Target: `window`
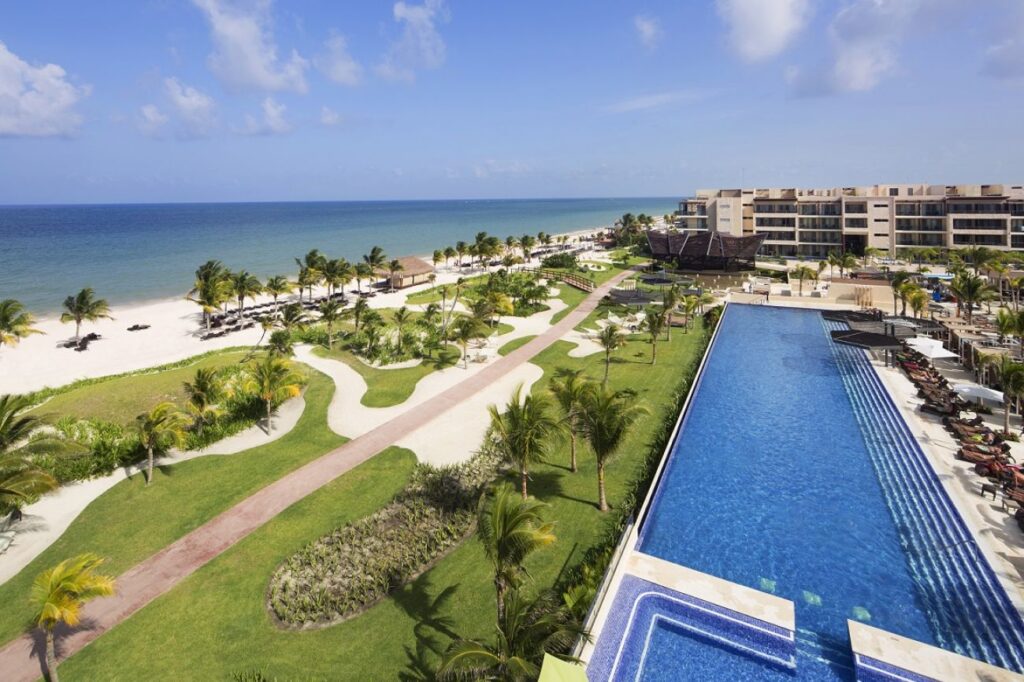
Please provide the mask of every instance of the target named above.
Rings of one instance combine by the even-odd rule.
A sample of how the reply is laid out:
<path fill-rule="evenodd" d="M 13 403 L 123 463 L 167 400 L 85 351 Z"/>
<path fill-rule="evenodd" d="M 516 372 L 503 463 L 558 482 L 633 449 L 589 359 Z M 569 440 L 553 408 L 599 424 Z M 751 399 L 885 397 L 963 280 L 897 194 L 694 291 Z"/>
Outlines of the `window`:
<path fill-rule="evenodd" d="M 884 209 L 888 208 L 888 204 L 886 203 L 877 203 L 873 204 L 873 208 L 880 209 L 878 208 Z"/>
<path fill-rule="evenodd" d="M 953 219 L 953 230 L 1003 230 L 1006 226 L 1006 221 L 1002 219 Z"/>
<path fill-rule="evenodd" d="M 862 214 L 867 212 L 867 204 L 862 202 L 850 202 L 845 204 L 845 210 L 847 213 Z"/>
<path fill-rule="evenodd" d="M 845 218 L 846 228 L 855 229 L 865 229 L 868 227 L 866 218 Z"/>
<path fill-rule="evenodd" d="M 886 223 L 888 222 L 888 218 L 875 218 L 872 222 L 879 223 Z"/>
<path fill-rule="evenodd" d="M 889 192 L 889 196 L 899 196 L 899 189 L 897 188 L 890 188 L 888 194 Z"/>

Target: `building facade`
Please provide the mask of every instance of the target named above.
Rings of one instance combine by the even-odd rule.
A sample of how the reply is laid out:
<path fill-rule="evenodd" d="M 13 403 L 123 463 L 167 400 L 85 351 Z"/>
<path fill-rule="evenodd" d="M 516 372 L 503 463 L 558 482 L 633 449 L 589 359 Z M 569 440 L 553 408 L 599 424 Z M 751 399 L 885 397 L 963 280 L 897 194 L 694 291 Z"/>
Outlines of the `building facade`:
<path fill-rule="evenodd" d="M 698 190 L 696 196 L 681 201 L 675 217 L 677 229 L 696 232 L 709 230 L 737 236 L 766 235 L 760 255 L 821 258 L 832 251 L 862 254 L 868 246 L 893 253 L 915 247 L 959 248 L 978 245 L 1001 250 L 1024 249 L 1024 185 L 908 185 L 904 184 L 822 189 L 768 188 Z"/>

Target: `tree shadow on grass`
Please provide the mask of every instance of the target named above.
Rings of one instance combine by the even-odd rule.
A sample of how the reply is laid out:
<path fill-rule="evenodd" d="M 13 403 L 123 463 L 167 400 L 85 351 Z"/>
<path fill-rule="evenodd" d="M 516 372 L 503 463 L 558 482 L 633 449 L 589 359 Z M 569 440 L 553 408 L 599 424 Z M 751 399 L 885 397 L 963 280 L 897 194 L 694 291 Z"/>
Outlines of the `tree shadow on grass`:
<path fill-rule="evenodd" d="M 415 651 L 408 646 L 404 646 L 407 663 L 405 669 L 399 673 L 399 679 L 408 682 L 435 680 L 435 660 L 441 657 L 446 649 L 445 639 L 450 641 L 460 639 L 459 635 L 453 630 L 454 620 L 447 612 L 450 602 L 458 588 L 459 584 L 447 586 L 435 596 L 431 595 L 430 580 L 426 575 L 421 577 L 393 593 L 393 599 L 405 613 L 416 621 L 412 631 L 416 639 Z"/>
<path fill-rule="evenodd" d="M 91 619 L 83 619 L 77 626 L 72 628 L 60 623 L 54 630 L 54 645 L 56 658 L 59 664 L 67 653 L 65 645 L 65 641 L 72 635 L 80 631 L 88 631 L 96 628 L 96 622 Z M 46 669 L 46 635 L 43 629 L 35 627 L 29 633 L 32 640 L 32 648 L 31 655 L 39 662 L 40 676 L 46 680 L 50 679 Z"/>

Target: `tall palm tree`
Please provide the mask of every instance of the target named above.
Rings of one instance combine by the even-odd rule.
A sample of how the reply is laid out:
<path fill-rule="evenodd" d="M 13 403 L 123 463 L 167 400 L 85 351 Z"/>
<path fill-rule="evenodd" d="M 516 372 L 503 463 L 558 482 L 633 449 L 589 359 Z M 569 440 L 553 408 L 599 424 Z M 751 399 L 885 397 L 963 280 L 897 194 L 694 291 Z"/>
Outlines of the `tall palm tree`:
<path fill-rule="evenodd" d="M 136 425 L 141 446 L 147 451 L 147 463 L 146 486 L 150 485 L 153 479 L 154 459 L 155 453 L 162 453 L 171 447 L 180 447 L 184 440 L 188 421 L 186 416 L 170 401 L 158 404 L 148 412 L 138 415 L 136 419 Z"/>
<path fill-rule="evenodd" d="M 388 263 L 389 283 L 391 291 L 395 291 L 395 278 L 398 273 L 404 270 L 404 267 L 398 259 L 393 259 Z"/>
<path fill-rule="evenodd" d="M 542 511 L 549 505 L 533 499 L 518 498 L 513 487 L 507 484 L 501 484 L 490 494 L 482 495 L 477 508 L 477 536 L 492 567 L 499 624 L 505 619 L 505 599 L 508 592 L 518 586 L 524 573 L 523 564 L 527 557 L 535 551 L 555 541 L 554 524 L 543 519 Z"/>
<path fill-rule="evenodd" d="M 800 265 L 789 272 L 789 276 L 798 280 L 799 282 L 799 296 L 802 296 L 802 289 L 804 280 L 813 278 L 815 275 L 814 271 L 804 265 Z"/>
<path fill-rule="evenodd" d="M 838 266 L 840 270 L 841 277 L 845 276 L 846 271 L 854 269 L 859 265 L 857 259 L 851 252 L 845 252 L 839 257 Z"/>
<path fill-rule="evenodd" d="M 290 332 L 283 330 L 277 330 L 272 333 L 269 339 L 267 347 L 269 354 L 276 357 L 289 357 L 293 355 L 293 341 Z"/>
<path fill-rule="evenodd" d="M 923 312 L 927 309 L 930 299 L 926 291 L 922 288 L 916 286 L 915 290 L 908 295 L 908 302 L 913 311 L 916 318 L 920 318 Z"/>
<path fill-rule="evenodd" d="M 680 293 L 676 284 L 673 284 L 662 293 L 662 307 L 665 311 L 667 332 L 667 340 L 671 342 L 671 333 L 673 317 L 674 312 L 680 301 Z"/>
<path fill-rule="evenodd" d="M 225 278 L 205 278 L 197 280 L 193 288 L 188 294 L 187 299 L 199 305 L 202 310 L 204 324 L 208 333 L 210 331 L 211 317 L 230 297 L 230 284 Z"/>
<path fill-rule="evenodd" d="M 95 572 L 105 561 L 94 554 L 83 554 L 76 557 L 65 560 L 38 575 L 32 585 L 31 600 L 38 608 L 34 619 L 36 625 L 44 630 L 46 639 L 46 671 L 50 682 L 59 682 L 53 632 L 59 624 L 74 627 L 79 624 L 84 604 L 96 598 L 113 595 L 115 586 L 113 578 Z"/>
<path fill-rule="evenodd" d="M 575 660 L 563 654 L 581 637 L 589 639 L 588 633 L 550 590 L 530 602 L 517 591 L 512 591 L 509 596 L 504 618 L 497 625 L 495 642 L 491 644 L 476 640 L 461 639 L 452 643 L 442 659 L 436 675 L 443 682 L 454 680 L 500 680 L 510 682 L 525 682 L 537 679 L 546 653 L 567 660 Z"/>
<path fill-rule="evenodd" d="M 921 291 L 921 289 L 914 281 L 905 281 L 895 292 L 901 304 L 901 316 L 906 316 L 907 305 L 915 294 L 917 292 Z"/>
<path fill-rule="evenodd" d="M 461 316 L 451 326 L 449 330 L 451 339 L 458 343 L 462 349 L 464 363 L 464 367 L 468 369 L 468 345 L 473 341 L 477 339 L 483 338 L 487 335 L 487 331 L 477 318 L 466 316 Z"/>
<path fill-rule="evenodd" d="M 237 302 L 237 317 L 241 319 L 245 298 L 253 299 L 263 292 L 263 287 L 258 278 L 244 270 L 231 274 L 230 279 L 231 291 Z"/>
<path fill-rule="evenodd" d="M 279 319 L 279 323 L 289 334 L 292 330 L 303 328 L 308 321 L 308 317 L 304 308 L 300 305 L 296 303 L 291 303 L 285 305 L 281 310 L 281 314 Z"/>
<path fill-rule="evenodd" d="M 403 334 L 405 326 L 408 324 L 411 318 L 411 313 L 406 306 L 402 306 L 394 312 L 393 317 L 396 326 L 397 334 L 397 350 L 400 355 L 403 349 Z"/>
<path fill-rule="evenodd" d="M 893 310 L 893 315 L 897 314 L 898 301 L 900 297 L 900 291 L 905 284 L 912 280 L 913 276 L 910 272 L 904 271 L 899 271 L 894 273 L 890 281 L 890 285 L 892 290 L 894 303 Z"/>
<path fill-rule="evenodd" d="M 362 319 L 370 309 L 368 301 L 364 298 L 361 297 L 357 299 L 352 307 L 346 311 L 346 314 L 350 314 L 354 320 L 355 330 L 359 331 Z"/>
<path fill-rule="evenodd" d="M 329 299 L 320 304 L 319 308 L 320 320 L 326 324 L 327 331 L 328 349 L 333 350 L 333 325 L 341 319 L 343 312 L 342 306 L 338 301 Z"/>
<path fill-rule="evenodd" d="M 533 248 L 536 244 L 536 238 L 530 235 L 524 234 L 519 240 L 519 245 L 523 253 L 523 258 L 525 263 L 529 263 L 530 261 Z"/>
<path fill-rule="evenodd" d="M 457 255 L 456 251 L 452 246 L 447 246 L 444 250 L 444 258 L 446 267 L 449 265 L 449 261 Z"/>
<path fill-rule="evenodd" d="M 433 251 L 432 258 L 432 263 L 435 273 L 440 262 L 444 261 L 444 254 L 442 250 L 437 249 Z"/>
<path fill-rule="evenodd" d="M 950 284 L 950 288 L 958 300 L 958 305 L 962 305 L 966 309 L 968 324 L 973 320 L 973 308 L 975 304 L 985 300 L 991 290 L 982 278 L 972 273 L 965 271 L 954 276 Z"/>
<path fill-rule="evenodd" d="M 212 368 L 198 368 L 191 381 L 182 383 L 187 399 L 186 407 L 192 413 L 194 420 L 194 426 L 201 427 L 209 420 L 216 419 L 223 411 L 217 406 L 224 393 L 224 389 L 216 370 Z"/>
<path fill-rule="evenodd" d="M 657 342 L 659 337 L 663 331 L 666 324 L 666 313 L 664 309 L 659 309 L 652 306 L 648 308 L 647 313 L 643 321 L 644 330 L 648 332 L 650 336 L 650 343 L 652 347 L 652 356 L 651 365 L 656 364 L 657 346 Z"/>
<path fill-rule="evenodd" d="M 12 299 L 0 300 L 0 345 L 15 346 L 21 339 L 33 334 L 42 334 L 43 332 L 30 326 L 35 322 L 33 315 L 26 311 L 19 301 Z"/>
<path fill-rule="evenodd" d="M 294 285 L 284 276 L 277 275 L 269 278 L 264 287 L 265 293 L 271 295 L 274 303 L 273 311 L 273 315 L 276 316 L 278 311 L 278 298 L 288 294 L 294 289 Z"/>
<path fill-rule="evenodd" d="M 301 378 L 292 368 L 290 363 L 272 354 L 268 354 L 264 359 L 255 361 L 250 364 L 244 386 L 246 391 L 258 397 L 265 403 L 267 423 L 267 434 L 272 431 L 272 414 L 274 402 L 297 396 L 301 393 Z"/>
<path fill-rule="evenodd" d="M 696 312 L 701 304 L 701 299 L 693 295 L 688 295 L 683 298 L 684 328 L 684 332 L 688 332 L 694 320 Z"/>
<path fill-rule="evenodd" d="M 581 369 L 559 368 L 549 386 L 550 390 L 561 408 L 562 413 L 565 419 L 565 426 L 570 438 L 570 472 L 577 472 L 577 438 L 584 435 L 582 429 L 582 412 L 586 399 L 590 392 L 595 391 L 595 384 L 586 377 Z"/>
<path fill-rule="evenodd" d="M 1010 434 L 1010 412 L 1014 400 L 1024 394 L 1024 365 L 1013 360 L 1010 354 L 999 354 L 982 355 L 982 361 L 994 369 L 1003 393 L 1004 411 L 1003 434 Z"/>
<path fill-rule="evenodd" d="M 467 253 L 469 249 L 469 245 L 464 241 L 459 240 L 455 246 L 455 251 L 458 258 L 457 263 L 460 268 L 463 263 L 463 258 Z"/>
<path fill-rule="evenodd" d="M 92 288 L 87 287 L 81 290 L 78 294 L 67 297 L 63 303 L 64 311 L 61 316 L 60 320 L 63 324 L 72 322 L 76 323 L 75 340 L 80 339 L 80 329 L 83 321 L 95 321 L 99 319 L 112 319 L 109 306 L 105 299 L 96 299 Z"/>
<path fill-rule="evenodd" d="M 372 280 L 374 276 L 373 268 L 365 262 L 360 262 L 355 265 L 354 270 L 354 277 L 357 284 L 357 290 L 361 295 L 361 285 L 364 280 Z"/>
<path fill-rule="evenodd" d="M 607 384 L 612 353 L 621 347 L 626 344 L 626 336 L 618 325 L 610 323 L 602 329 L 598 336 L 597 340 L 604 350 L 605 354 L 605 369 L 602 383 Z"/>
<path fill-rule="evenodd" d="M 829 268 L 830 274 L 830 280 L 833 279 L 834 273 L 834 268 L 839 266 L 840 262 L 840 257 L 835 251 L 830 251 L 825 262 L 826 262 Z"/>
<path fill-rule="evenodd" d="M 514 389 L 511 399 L 502 412 L 493 404 L 488 407 L 495 443 L 504 460 L 515 466 L 520 475 L 521 493 L 524 500 L 528 497 L 527 483 L 529 466 L 544 461 L 561 432 L 561 425 L 554 415 L 550 399 L 545 395 L 522 395 L 522 383 Z"/>
<path fill-rule="evenodd" d="M 608 510 L 605 487 L 605 467 L 607 462 L 620 446 L 637 418 L 648 411 L 642 406 L 637 404 L 635 392 L 629 391 L 611 391 L 606 386 L 588 395 L 582 414 L 582 423 L 588 441 L 595 454 L 598 477 L 599 509 L 603 512 Z"/>

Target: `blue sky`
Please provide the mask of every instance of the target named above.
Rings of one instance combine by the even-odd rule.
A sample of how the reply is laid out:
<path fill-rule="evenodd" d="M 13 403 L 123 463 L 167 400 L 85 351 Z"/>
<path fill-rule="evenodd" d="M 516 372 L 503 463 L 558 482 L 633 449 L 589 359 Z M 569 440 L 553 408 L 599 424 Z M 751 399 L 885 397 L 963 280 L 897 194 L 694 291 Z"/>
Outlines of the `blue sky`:
<path fill-rule="evenodd" d="M 687 195 L 699 187 L 754 185 L 844 185 L 879 182 L 991 182 L 1024 180 L 1024 3 L 1019 0 L 732 0 L 673 2 L 411 0 L 345 3 L 325 0 L 145 0 L 96 3 L 39 1 L 0 4 L 0 203 Z"/>

